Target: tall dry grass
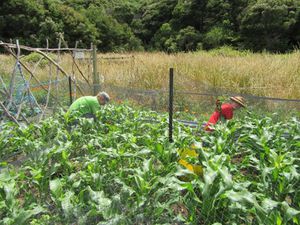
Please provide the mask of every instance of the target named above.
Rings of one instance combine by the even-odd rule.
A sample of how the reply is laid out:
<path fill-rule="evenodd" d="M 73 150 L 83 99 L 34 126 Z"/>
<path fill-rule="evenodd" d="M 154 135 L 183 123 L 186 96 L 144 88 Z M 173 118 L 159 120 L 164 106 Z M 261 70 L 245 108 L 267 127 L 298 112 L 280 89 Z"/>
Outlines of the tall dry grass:
<path fill-rule="evenodd" d="M 243 93 L 264 96 L 283 98 L 295 98 L 300 99 L 300 51 L 296 51 L 288 54 L 267 54 L 269 53 L 256 54 L 245 52 L 244 53 L 229 51 L 217 51 L 209 52 L 199 51 L 201 52 L 169 54 L 159 52 L 155 53 L 143 52 L 144 53 L 108 54 L 98 54 L 98 70 L 105 84 L 126 87 L 145 89 L 167 89 L 168 85 L 168 71 L 170 67 L 174 67 L 176 89 L 181 90 L 199 92 L 205 92 L 215 90 L 223 90 L 228 92 Z M 57 71 L 55 67 L 47 65 L 42 67 L 34 63 L 24 62 L 42 82 L 56 77 L 63 79 L 64 75 Z M 79 81 L 84 81 L 81 75 L 78 71 L 73 63 L 70 55 L 65 54 L 60 56 L 53 56 L 60 64 L 68 74 L 76 76 Z M 12 72 L 15 61 L 12 56 L 6 55 L 0 55 L 0 74 L 5 77 L 9 77 Z M 83 74 L 92 82 L 92 67 L 91 60 L 84 60 L 86 61 L 77 62 Z M 25 71 L 25 75 L 29 78 L 30 74 Z M 115 59 L 115 57 L 123 57 L 120 59 Z M 91 57 L 87 53 L 86 57 Z"/>
<path fill-rule="evenodd" d="M 220 54 L 214 54 L 207 52 L 181 53 L 170 55 L 163 53 L 137 53 L 133 54 L 134 58 L 126 61 L 121 61 L 99 60 L 99 69 L 104 77 L 105 82 L 118 85 L 148 89 L 166 89 L 168 86 L 168 69 L 173 66 L 175 73 L 175 81 L 177 89 L 189 91 L 202 92 L 214 90 L 224 90 L 229 92 L 242 93 L 264 96 L 283 98 L 296 98 L 300 99 L 300 52 L 296 51 L 289 54 L 255 54 L 249 53 L 242 55 L 229 56 Z"/>

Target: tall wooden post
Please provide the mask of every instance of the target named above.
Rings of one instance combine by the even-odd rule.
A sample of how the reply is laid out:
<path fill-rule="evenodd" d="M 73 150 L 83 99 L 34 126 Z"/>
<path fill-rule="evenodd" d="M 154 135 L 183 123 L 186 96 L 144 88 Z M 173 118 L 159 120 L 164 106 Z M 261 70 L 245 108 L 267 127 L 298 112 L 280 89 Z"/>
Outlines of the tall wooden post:
<path fill-rule="evenodd" d="M 93 77 L 94 95 L 96 95 L 100 90 L 100 84 L 99 75 L 97 69 L 97 49 L 95 43 L 93 46 Z"/>

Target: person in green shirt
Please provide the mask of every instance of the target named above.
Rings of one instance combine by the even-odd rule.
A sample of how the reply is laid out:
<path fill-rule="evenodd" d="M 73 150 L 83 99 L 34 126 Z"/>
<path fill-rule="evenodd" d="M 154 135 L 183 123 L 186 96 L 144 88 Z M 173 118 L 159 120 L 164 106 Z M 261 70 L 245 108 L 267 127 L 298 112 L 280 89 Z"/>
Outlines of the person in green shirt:
<path fill-rule="evenodd" d="M 67 115 L 73 115 L 77 117 L 96 118 L 96 112 L 101 109 L 99 107 L 108 103 L 110 99 L 109 95 L 105 92 L 100 92 L 95 96 L 84 96 L 79 98 L 71 104 L 71 105 L 67 112 Z"/>

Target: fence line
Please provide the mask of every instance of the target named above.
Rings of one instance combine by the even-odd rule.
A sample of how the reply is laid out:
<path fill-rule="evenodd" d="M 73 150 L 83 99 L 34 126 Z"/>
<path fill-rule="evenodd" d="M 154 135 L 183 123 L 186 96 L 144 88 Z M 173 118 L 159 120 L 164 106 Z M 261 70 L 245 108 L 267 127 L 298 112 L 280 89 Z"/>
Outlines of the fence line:
<path fill-rule="evenodd" d="M 125 59 L 130 59 L 135 58 L 133 54 L 132 56 L 123 56 L 109 57 L 97 57 L 97 59 L 106 60 L 119 60 L 122 59 L 120 60 Z"/>
<path fill-rule="evenodd" d="M 4 47 L 9 49 L 12 56 L 18 60 L 18 56 L 11 50 L 14 48 L 19 48 L 24 49 L 30 51 L 34 51 L 38 53 L 47 59 L 64 75 L 63 79 L 46 82 L 40 82 L 34 75 L 32 71 L 24 64 L 20 60 L 20 63 L 23 67 L 39 85 L 31 85 L 29 90 L 34 92 L 35 91 L 42 90 L 47 92 L 47 94 L 57 100 L 55 96 L 52 96 L 52 93 L 48 93 L 50 88 L 50 84 L 56 84 L 70 78 L 74 84 L 74 87 L 78 89 L 81 93 L 81 95 L 87 95 L 86 89 L 84 92 L 81 88 L 81 85 L 77 84 L 88 85 L 90 89 L 93 87 L 100 87 L 100 84 L 90 84 L 89 82 L 83 74 L 73 58 L 73 63 L 75 63 L 76 68 L 85 80 L 87 82 L 83 82 L 71 77 L 67 73 L 60 65 L 40 50 L 53 51 L 91 51 L 92 49 L 65 48 L 58 48 L 54 49 L 46 48 L 35 48 L 19 45 L 9 43 L 5 43 L 0 40 L 0 46 L 4 46 Z M 274 101 L 291 102 L 300 103 L 300 99 L 292 99 L 272 97 L 252 95 L 250 94 L 244 94 L 227 92 L 221 88 L 213 92 L 197 92 L 181 90 L 174 90 L 174 95 L 212 96 L 229 95 L 240 95 L 249 99 L 259 99 L 263 100 Z M 107 84 L 103 84 L 100 88 L 111 88 L 112 90 L 116 89 L 116 92 L 124 92 L 127 94 L 138 94 L 152 96 L 153 99 L 161 94 L 167 95 L 169 91 L 165 89 L 153 89 L 147 90 L 139 88 L 121 87 Z M 108 57 L 96 57 L 101 60 L 128 59 L 134 59 L 133 54 L 132 56 Z M 0 88 L 0 94 L 5 94 Z M 70 96 L 74 96 L 74 93 L 71 93 Z M 59 102 L 58 100 L 58 104 L 63 107 Z"/>
<path fill-rule="evenodd" d="M 231 93 L 227 93 L 225 94 L 234 95 L 240 95 L 247 98 L 252 99 L 261 99 L 274 101 L 278 101 L 295 102 L 300 102 L 300 99 L 291 99 L 277 98 L 273 97 L 259 96 L 247 94 Z M 219 96 L 223 94 L 217 93 L 201 93 L 193 92 L 179 91 L 175 91 L 175 93 L 184 94 L 192 95 L 209 96 Z"/>
<path fill-rule="evenodd" d="M 221 92 L 216 93 L 200 92 L 193 92 L 178 90 L 175 89 L 174 92 L 176 94 L 194 95 L 199 96 L 214 96 L 229 95 L 233 96 L 234 95 L 240 95 L 249 99 L 258 99 L 274 101 L 294 102 L 299 102 L 300 104 L 300 99 L 292 99 L 280 98 L 263 96 L 259 96 L 247 94 L 233 93 L 223 91 Z M 110 87 L 125 91 L 125 90 L 129 90 L 134 93 L 140 93 L 148 95 L 156 95 L 162 93 L 168 94 L 168 90 L 160 89 L 152 89 L 148 90 L 133 88 L 121 87 L 112 85 Z M 94 86 L 98 86 L 96 85 L 91 85 Z"/>
<path fill-rule="evenodd" d="M 75 48 L 35 48 L 22 45 L 19 45 L 20 48 L 23 49 L 30 51 L 47 51 L 51 52 L 52 51 L 85 51 L 90 52 L 93 50 L 91 49 L 85 49 L 79 48 L 81 49 Z M 6 46 L 10 48 L 17 48 L 16 44 L 8 43 L 7 43 L 0 41 L 0 45 Z"/>

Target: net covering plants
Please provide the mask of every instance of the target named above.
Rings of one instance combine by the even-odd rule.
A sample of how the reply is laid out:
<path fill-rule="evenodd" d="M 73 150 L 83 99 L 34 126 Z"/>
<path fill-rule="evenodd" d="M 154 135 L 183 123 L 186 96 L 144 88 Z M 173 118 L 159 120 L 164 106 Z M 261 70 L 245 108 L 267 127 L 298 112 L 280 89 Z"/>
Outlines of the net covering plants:
<path fill-rule="evenodd" d="M 0 135 L 1 163 L 0 180 L 0 220 L 2 224 L 299 224 L 300 220 L 299 164 L 300 132 L 300 121 L 295 117 L 280 121 L 250 113 L 241 120 L 237 119 L 221 125 L 216 126 L 216 131 L 209 134 L 199 129 L 195 130 L 174 121 L 174 143 L 168 143 L 168 124 L 167 115 L 148 110 L 139 110 L 125 105 L 107 105 L 98 113 L 96 122 L 90 119 L 79 119 L 75 125 L 73 118 L 60 113 L 37 124 L 19 127 L 12 123 L 2 124 Z M 192 146 L 199 155 L 192 163 L 203 166 L 203 174 L 199 177 L 178 164 L 179 156 L 178 151 Z M 3 160 L 5 155 L 18 151 L 23 152 L 24 158 L 21 165 L 15 166 Z M 150 118 L 155 119 L 157 123 L 144 122 Z"/>

